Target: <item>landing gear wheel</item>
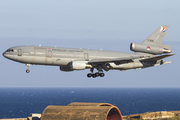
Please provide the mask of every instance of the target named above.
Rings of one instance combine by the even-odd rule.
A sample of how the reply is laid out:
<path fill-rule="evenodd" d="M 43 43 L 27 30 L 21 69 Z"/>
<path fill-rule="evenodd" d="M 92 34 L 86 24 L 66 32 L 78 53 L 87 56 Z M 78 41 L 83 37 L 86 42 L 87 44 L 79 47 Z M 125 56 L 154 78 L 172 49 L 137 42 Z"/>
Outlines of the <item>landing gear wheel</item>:
<path fill-rule="evenodd" d="M 96 78 L 96 74 L 92 74 L 92 77 L 95 78 Z"/>
<path fill-rule="evenodd" d="M 89 78 L 93 75 L 90 73 L 88 73 L 87 76 Z"/>
<path fill-rule="evenodd" d="M 100 77 L 104 77 L 106 75 L 104 73 L 100 73 Z"/>
<path fill-rule="evenodd" d="M 31 71 L 28 69 L 27 68 L 26 73 L 29 73 Z"/>
<path fill-rule="evenodd" d="M 96 77 L 101 75 L 100 74 L 100 73 L 95 73 Z"/>

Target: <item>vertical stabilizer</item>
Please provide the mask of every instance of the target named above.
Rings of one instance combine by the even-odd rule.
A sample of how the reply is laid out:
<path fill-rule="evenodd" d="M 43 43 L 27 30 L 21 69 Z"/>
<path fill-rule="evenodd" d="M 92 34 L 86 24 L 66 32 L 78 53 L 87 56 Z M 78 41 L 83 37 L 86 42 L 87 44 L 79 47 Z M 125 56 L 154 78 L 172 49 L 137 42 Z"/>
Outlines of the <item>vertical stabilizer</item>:
<path fill-rule="evenodd" d="M 169 27 L 168 25 L 162 25 L 152 33 L 142 44 L 147 44 L 152 45 L 161 44 L 162 41 Z"/>

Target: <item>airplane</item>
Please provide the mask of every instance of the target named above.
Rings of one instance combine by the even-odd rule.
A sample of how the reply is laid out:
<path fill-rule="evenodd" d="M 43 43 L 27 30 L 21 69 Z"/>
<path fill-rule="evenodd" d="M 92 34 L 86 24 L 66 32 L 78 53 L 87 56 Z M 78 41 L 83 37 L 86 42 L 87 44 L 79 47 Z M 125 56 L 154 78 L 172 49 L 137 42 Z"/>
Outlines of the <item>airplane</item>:
<path fill-rule="evenodd" d="M 11 60 L 25 64 L 29 68 L 25 71 L 28 73 L 31 71 L 29 69 L 30 65 L 44 65 L 59 66 L 61 71 L 70 72 L 68 71 L 81 70 L 90 69 L 90 73 L 86 74 L 88 78 L 93 77 L 93 78 L 100 77 L 104 77 L 105 75 L 103 71 L 116 70 L 125 71 L 131 69 L 136 69 L 136 70 L 144 68 L 150 67 L 167 64 L 171 63 L 171 61 L 165 62 L 164 58 L 174 55 L 175 54 L 171 54 L 171 46 L 162 44 L 161 43 L 169 27 L 168 25 L 162 25 L 156 29 L 146 40 L 141 43 L 130 43 L 130 49 L 135 53 L 129 53 L 113 51 L 97 50 L 84 49 L 66 48 L 55 47 L 41 46 L 22 46 L 12 47 L 6 50 L 3 54 L 4 57 Z M 98 69 L 96 73 L 94 73 L 94 69 Z"/>

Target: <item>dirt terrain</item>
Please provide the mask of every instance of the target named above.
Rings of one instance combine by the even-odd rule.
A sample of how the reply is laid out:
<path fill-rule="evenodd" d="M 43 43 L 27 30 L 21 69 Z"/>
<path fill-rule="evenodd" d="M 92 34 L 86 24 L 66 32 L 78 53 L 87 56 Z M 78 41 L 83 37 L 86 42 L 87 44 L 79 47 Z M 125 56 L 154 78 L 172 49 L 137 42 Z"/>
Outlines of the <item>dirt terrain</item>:
<path fill-rule="evenodd" d="M 148 120 L 180 120 L 180 111 L 160 111 L 158 112 L 148 112 L 140 114 L 129 115 L 127 116 L 123 116 L 123 120 L 136 120 L 134 119 L 139 120 L 143 120 L 141 119 Z"/>

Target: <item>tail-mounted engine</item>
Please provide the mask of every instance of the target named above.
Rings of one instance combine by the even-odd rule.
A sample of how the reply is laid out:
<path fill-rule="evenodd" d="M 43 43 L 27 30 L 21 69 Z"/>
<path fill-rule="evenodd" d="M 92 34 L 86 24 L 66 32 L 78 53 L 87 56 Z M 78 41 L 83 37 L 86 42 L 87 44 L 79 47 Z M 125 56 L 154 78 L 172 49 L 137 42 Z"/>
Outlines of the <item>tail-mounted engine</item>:
<path fill-rule="evenodd" d="M 131 43 L 130 47 L 131 51 L 137 52 L 141 52 L 146 53 L 155 54 L 156 56 L 156 54 L 171 53 L 170 46 L 168 45 L 159 44 L 155 45 L 150 45 L 135 43 Z"/>

